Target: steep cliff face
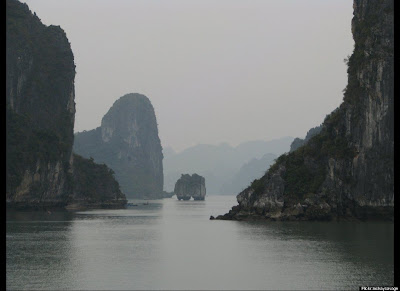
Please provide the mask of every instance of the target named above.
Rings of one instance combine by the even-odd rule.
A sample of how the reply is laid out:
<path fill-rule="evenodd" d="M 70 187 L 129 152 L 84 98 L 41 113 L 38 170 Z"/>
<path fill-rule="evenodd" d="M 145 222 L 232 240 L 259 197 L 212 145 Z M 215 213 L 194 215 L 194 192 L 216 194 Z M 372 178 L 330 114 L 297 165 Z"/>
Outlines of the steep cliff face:
<path fill-rule="evenodd" d="M 104 190 L 114 187 L 116 182 L 111 174 L 98 165 L 91 165 L 89 160 L 78 159 L 76 166 L 72 153 L 74 120 L 75 114 L 74 89 L 75 67 L 73 53 L 65 33 L 59 26 L 44 26 L 36 15 L 31 13 L 27 5 L 14 0 L 7 0 L 6 5 L 6 143 L 6 196 L 7 206 L 28 208 L 33 207 L 64 207 L 83 199 L 92 207 L 106 196 L 112 201 L 119 200 L 119 206 L 123 206 L 124 197 L 113 190 L 102 196 L 98 192 L 88 200 L 86 196 L 94 190 L 93 185 L 80 179 L 88 174 L 81 172 L 82 164 L 90 164 L 93 170 L 102 169 L 102 175 L 98 175 L 97 179 L 103 181 Z"/>
<path fill-rule="evenodd" d="M 237 196 L 239 205 L 233 207 L 230 212 L 217 218 L 226 219 L 319 220 L 346 217 L 352 217 L 360 219 L 393 219 L 394 191 L 393 160 L 394 156 L 393 49 L 393 0 L 376 1 L 372 0 L 355 0 L 352 30 L 355 43 L 354 51 L 348 62 L 348 83 L 341 106 L 325 119 L 321 132 L 310 139 L 307 144 L 288 154 L 280 156 L 277 161 L 262 178 L 256 180 L 245 190 Z"/>
<path fill-rule="evenodd" d="M 6 193 L 8 201 L 30 201 L 34 203 L 50 202 L 61 203 L 71 189 L 71 185 L 68 181 L 68 173 L 71 169 L 72 157 L 73 130 L 75 109 L 74 96 L 74 85 L 75 69 L 74 60 L 70 45 L 63 30 L 56 26 L 46 26 L 42 24 L 37 16 L 32 14 L 27 5 L 16 1 L 7 0 L 6 15 L 6 128 L 7 132 L 6 141 L 6 172 L 7 180 Z"/>
<path fill-rule="evenodd" d="M 205 200 L 206 192 L 205 182 L 205 178 L 199 175 L 195 174 L 191 175 L 187 174 L 182 174 L 180 179 L 176 183 L 174 188 L 174 192 L 179 200 L 189 200 L 192 196 L 194 200 Z"/>
<path fill-rule="evenodd" d="M 163 197 L 163 166 L 162 161 L 163 157 L 161 144 L 158 135 L 157 123 L 156 118 L 152 104 L 146 96 L 139 94 L 127 94 L 117 100 L 102 119 L 101 126 L 93 130 L 75 134 L 74 152 L 85 157 L 92 157 L 97 162 L 106 164 L 115 172 L 115 176 L 121 186 L 121 191 L 131 198 L 150 198 L 154 199 Z"/>

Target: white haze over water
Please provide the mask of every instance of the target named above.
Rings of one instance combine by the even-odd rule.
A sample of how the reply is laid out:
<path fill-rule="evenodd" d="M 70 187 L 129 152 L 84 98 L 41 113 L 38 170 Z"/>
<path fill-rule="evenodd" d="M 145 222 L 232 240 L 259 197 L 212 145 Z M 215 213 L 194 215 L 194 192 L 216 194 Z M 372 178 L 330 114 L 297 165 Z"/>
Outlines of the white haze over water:
<path fill-rule="evenodd" d="M 117 99 L 127 93 L 134 92 L 145 94 L 154 106 L 159 126 L 159 133 L 163 148 L 168 146 L 178 151 L 198 143 L 209 144 L 229 143 L 233 146 L 248 140 L 269 140 L 285 136 L 304 137 L 307 130 L 321 123 L 326 115 L 341 103 L 347 80 L 346 66 L 342 60 L 352 53 L 354 43 L 351 35 L 352 1 L 348 0 L 275 0 L 195 0 L 161 0 L 25 0 L 29 7 L 47 25 L 60 25 L 66 33 L 74 54 L 77 74 L 75 79 L 76 105 L 75 132 L 92 129 L 99 126 L 103 116 Z"/>

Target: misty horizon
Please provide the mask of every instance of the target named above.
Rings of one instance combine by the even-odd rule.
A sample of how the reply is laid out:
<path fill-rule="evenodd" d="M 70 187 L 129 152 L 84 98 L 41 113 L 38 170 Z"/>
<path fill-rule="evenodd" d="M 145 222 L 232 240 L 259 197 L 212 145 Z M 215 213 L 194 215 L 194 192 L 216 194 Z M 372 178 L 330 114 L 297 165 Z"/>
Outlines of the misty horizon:
<path fill-rule="evenodd" d="M 75 90 L 76 114 L 74 132 L 90 130 L 100 126 L 101 119 L 116 100 L 127 93 L 138 93 L 147 95 L 155 109 L 162 146 L 172 148 L 178 152 L 198 144 L 218 144 L 226 142 L 233 147 L 245 141 L 278 139 L 285 136 L 303 137 L 309 129 L 322 123 L 325 116 L 341 104 L 347 80 L 346 65 L 342 60 L 352 53 L 354 43 L 351 34 L 352 7 L 345 1 L 278 1 L 163 1 L 69 1 L 27 0 L 30 9 L 38 15 L 45 25 L 60 25 L 70 41 L 76 64 Z"/>
<path fill-rule="evenodd" d="M 222 142 L 213 144 L 211 143 L 200 143 L 189 146 L 180 150 L 176 150 L 172 147 L 171 146 L 167 146 L 163 147 L 163 152 L 165 155 L 165 150 L 168 150 L 168 154 L 169 152 L 170 154 L 172 149 L 173 154 L 179 154 L 196 147 L 206 146 L 217 147 L 228 147 L 234 149 L 247 143 L 262 142 L 271 142 L 288 139 L 292 140 L 296 137 L 288 136 L 283 136 L 277 138 L 269 139 L 261 140 L 263 139 L 253 140 L 246 140 L 234 145 L 227 142 Z M 300 138 L 304 138 L 304 135 L 299 137 Z"/>

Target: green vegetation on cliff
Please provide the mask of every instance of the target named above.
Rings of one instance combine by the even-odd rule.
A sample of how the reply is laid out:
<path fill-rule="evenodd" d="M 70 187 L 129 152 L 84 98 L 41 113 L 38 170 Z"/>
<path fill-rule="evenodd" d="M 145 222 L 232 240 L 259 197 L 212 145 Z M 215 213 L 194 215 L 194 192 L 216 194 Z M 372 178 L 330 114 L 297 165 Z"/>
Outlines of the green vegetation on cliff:
<path fill-rule="evenodd" d="M 125 200 L 125 196 L 121 191 L 118 183 L 114 177 L 114 172 L 104 164 L 96 164 L 91 157 L 91 159 L 86 159 L 78 155 L 74 154 L 73 173 L 73 179 L 74 191 L 73 200 L 80 200 L 101 202 L 105 202 L 115 200 Z"/>

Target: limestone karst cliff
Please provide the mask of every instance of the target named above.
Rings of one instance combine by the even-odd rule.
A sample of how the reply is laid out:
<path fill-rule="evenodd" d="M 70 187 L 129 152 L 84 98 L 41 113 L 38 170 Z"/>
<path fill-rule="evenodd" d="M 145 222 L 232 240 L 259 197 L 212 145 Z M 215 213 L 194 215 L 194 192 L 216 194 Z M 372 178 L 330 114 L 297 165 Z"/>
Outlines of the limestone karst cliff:
<path fill-rule="evenodd" d="M 6 200 L 8 206 L 34 207 L 51 206 L 64 207 L 73 201 L 75 190 L 73 177 L 81 175 L 74 167 L 72 151 L 75 110 L 75 91 L 74 87 L 75 71 L 74 57 L 68 40 L 64 31 L 58 26 L 45 26 L 36 15 L 31 13 L 27 5 L 15 0 L 7 0 L 6 5 Z M 109 199 L 115 200 L 111 193 Z"/>
<path fill-rule="evenodd" d="M 144 198 L 155 199 L 163 197 L 163 158 L 162 149 L 158 133 L 157 123 L 154 109 L 150 101 L 146 96 L 137 93 L 133 94 L 126 94 L 117 100 L 102 119 L 101 126 L 95 129 L 78 133 L 75 134 L 74 148 L 74 152 L 87 158 L 92 157 L 96 163 L 104 163 L 108 166 L 115 172 L 115 176 L 121 187 L 122 192 L 129 198 Z"/>
<path fill-rule="evenodd" d="M 339 218 L 374 219 L 384 219 L 393 220 L 394 194 L 394 128 L 393 29 L 393 0 L 354 0 L 354 16 L 352 20 L 352 32 L 355 43 L 354 50 L 348 61 L 348 84 L 344 91 L 343 103 L 323 121 L 321 132 L 310 139 L 307 144 L 290 153 L 280 156 L 277 161 L 264 176 L 256 180 L 237 196 L 238 203 L 226 215 L 220 215 L 217 219 L 260 219 L 283 220 L 327 220 Z"/>
<path fill-rule="evenodd" d="M 205 178 L 197 174 L 190 175 L 188 174 L 182 174 L 180 179 L 176 183 L 174 188 L 174 192 L 176 195 L 178 200 L 188 200 L 192 198 L 192 196 L 194 200 L 205 200 L 206 192 L 205 182 Z"/>
<path fill-rule="evenodd" d="M 7 130 L 6 148 L 7 199 L 11 201 L 44 201 L 63 202 L 71 186 L 66 179 L 72 164 L 72 148 L 75 107 L 74 98 L 74 86 L 75 68 L 73 55 L 64 31 L 60 27 L 43 25 L 37 16 L 32 14 L 26 4 L 9 0 L 6 9 L 6 123 Z"/>

